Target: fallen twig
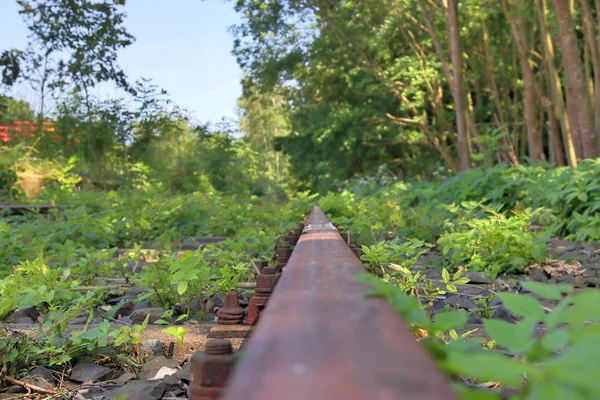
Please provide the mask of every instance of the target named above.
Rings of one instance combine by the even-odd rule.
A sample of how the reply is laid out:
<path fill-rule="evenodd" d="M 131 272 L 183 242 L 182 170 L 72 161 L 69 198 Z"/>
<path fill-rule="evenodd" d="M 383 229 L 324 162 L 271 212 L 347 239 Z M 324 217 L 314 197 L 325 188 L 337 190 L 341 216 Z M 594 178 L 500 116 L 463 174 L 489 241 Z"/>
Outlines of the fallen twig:
<path fill-rule="evenodd" d="M 18 385 L 27 389 L 30 390 L 41 393 L 53 395 L 57 395 L 59 393 L 55 390 L 47 389 L 42 388 L 38 386 L 27 383 L 5 375 L 3 379 L 13 384 Z"/>

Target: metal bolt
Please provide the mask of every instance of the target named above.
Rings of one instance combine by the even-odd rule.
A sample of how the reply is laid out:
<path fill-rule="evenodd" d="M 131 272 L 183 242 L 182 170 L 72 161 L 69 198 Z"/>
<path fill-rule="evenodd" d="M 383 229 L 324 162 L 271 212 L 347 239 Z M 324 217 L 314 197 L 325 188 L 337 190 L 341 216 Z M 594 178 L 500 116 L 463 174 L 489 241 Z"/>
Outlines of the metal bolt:
<path fill-rule="evenodd" d="M 205 351 L 196 353 L 191 357 L 191 370 L 190 368 L 191 382 L 188 391 L 188 398 L 191 400 L 210 400 L 217 399 L 226 383 L 235 364 L 236 358 L 230 341 L 226 339 L 212 339 L 206 342 Z"/>
<path fill-rule="evenodd" d="M 222 339 L 212 339 L 207 342 L 205 348 L 204 353 L 208 355 L 215 355 L 232 354 L 233 350 L 232 345 L 230 340 Z"/>
<path fill-rule="evenodd" d="M 220 308 L 217 312 L 217 316 L 218 318 L 217 323 L 224 325 L 230 325 L 239 324 L 244 320 L 245 310 L 239 306 L 239 301 L 237 292 L 231 291 L 226 293 L 224 304 L 224 307 Z"/>

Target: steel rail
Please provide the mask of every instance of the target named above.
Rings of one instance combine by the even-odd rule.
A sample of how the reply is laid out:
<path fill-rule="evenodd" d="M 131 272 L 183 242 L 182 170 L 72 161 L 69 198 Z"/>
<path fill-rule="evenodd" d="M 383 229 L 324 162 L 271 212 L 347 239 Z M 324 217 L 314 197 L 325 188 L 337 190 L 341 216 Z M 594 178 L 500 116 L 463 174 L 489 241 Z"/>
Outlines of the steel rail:
<path fill-rule="evenodd" d="M 284 400 L 378 399 L 411 400 L 456 399 L 446 378 L 437 370 L 433 361 L 410 333 L 408 328 L 386 301 L 380 298 L 365 298 L 364 293 L 368 288 L 356 281 L 355 274 L 366 271 L 362 265 L 320 209 L 315 207 L 291 257 L 243 354 L 228 381 L 221 399 L 230 400 Z"/>

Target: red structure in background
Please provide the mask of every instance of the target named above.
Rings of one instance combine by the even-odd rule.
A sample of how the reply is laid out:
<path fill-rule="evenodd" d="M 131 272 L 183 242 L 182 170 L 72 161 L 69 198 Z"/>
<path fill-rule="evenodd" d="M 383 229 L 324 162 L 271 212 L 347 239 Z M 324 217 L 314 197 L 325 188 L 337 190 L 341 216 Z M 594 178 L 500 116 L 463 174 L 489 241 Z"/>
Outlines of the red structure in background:
<path fill-rule="evenodd" d="M 19 142 L 34 139 L 40 130 L 42 137 L 47 133 L 55 133 L 55 127 L 53 122 L 43 122 L 40 129 L 39 123 L 20 121 L 15 122 L 7 125 L 0 125 L 0 142 L 7 144 L 10 142 Z M 53 135 L 53 139 L 59 139 L 59 135 Z"/>

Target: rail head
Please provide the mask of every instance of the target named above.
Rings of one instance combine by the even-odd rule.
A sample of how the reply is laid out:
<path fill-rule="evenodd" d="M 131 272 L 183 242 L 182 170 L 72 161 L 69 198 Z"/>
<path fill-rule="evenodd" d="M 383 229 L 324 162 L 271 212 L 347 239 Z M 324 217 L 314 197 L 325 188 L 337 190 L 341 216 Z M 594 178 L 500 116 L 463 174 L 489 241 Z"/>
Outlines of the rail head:
<path fill-rule="evenodd" d="M 384 299 L 363 297 L 367 288 L 355 279 L 357 273 L 364 272 L 362 265 L 321 210 L 315 207 L 270 300 L 242 357 L 230 378 L 222 398 L 227 400 L 250 399 L 264 400 L 279 399 L 295 400 L 316 399 L 378 399 L 410 400 L 456 399 L 447 380 L 436 368 L 433 361 L 411 335 L 408 328 Z"/>

